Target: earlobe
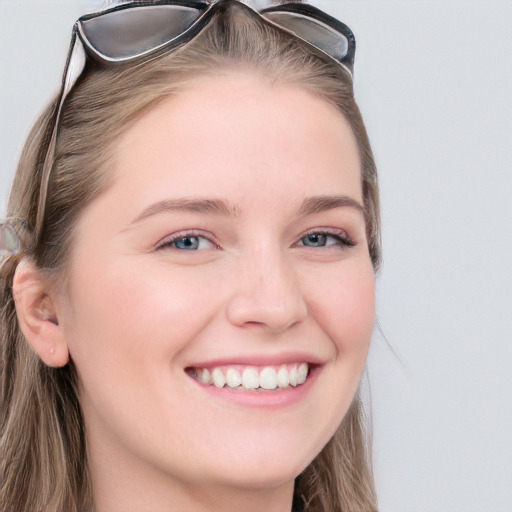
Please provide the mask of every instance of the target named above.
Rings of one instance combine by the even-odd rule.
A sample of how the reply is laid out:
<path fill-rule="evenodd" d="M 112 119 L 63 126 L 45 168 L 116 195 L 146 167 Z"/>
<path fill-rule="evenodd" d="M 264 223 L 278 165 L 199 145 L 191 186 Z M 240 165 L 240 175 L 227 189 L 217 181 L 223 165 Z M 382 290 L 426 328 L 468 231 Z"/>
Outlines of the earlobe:
<path fill-rule="evenodd" d="M 13 293 L 19 325 L 22 332 L 28 342 L 46 365 L 53 367 L 62 367 L 68 363 L 69 355 L 67 344 L 61 326 L 60 327 L 56 309 L 55 294 L 45 278 L 32 262 L 24 258 L 16 269 L 13 281 Z"/>

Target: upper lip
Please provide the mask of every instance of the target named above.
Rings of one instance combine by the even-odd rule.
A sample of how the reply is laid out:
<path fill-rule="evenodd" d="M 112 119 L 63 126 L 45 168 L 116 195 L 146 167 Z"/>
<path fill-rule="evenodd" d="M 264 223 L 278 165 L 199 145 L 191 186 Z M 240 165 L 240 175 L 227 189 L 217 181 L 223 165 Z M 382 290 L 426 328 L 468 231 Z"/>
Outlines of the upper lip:
<path fill-rule="evenodd" d="M 236 365 L 251 366 L 277 366 L 283 364 L 301 363 L 305 362 L 311 365 L 321 365 L 326 361 L 315 355 L 308 353 L 299 353 L 267 354 L 262 354 L 238 355 L 234 357 L 225 357 L 209 359 L 195 362 L 186 366 L 189 368 L 210 368 L 222 366 Z"/>

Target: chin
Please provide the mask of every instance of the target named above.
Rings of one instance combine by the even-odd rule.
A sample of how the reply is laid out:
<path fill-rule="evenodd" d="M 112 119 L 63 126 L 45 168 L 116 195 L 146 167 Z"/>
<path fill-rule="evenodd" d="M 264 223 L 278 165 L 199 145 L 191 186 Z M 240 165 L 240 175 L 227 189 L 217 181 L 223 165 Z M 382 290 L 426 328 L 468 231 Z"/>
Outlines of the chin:
<path fill-rule="evenodd" d="M 307 464 L 297 465 L 283 464 L 271 459 L 264 462 L 265 463 L 256 464 L 242 468 L 237 467 L 237 469 L 233 468 L 228 474 L 223 474 L 221 478 L 221 483 L 235 488 L 244 489 L 260 490 L 277 488 L 290 483 L 304 470 Z"/>
<path fill-rule="evenodd" d="M 216 465 L 212 470 L 224 483 L 240 488 L 265 489 L 278 487 L 294 481 L 297 476 L 305 469 L 318 454 L 323 446 L 312 446 L 306 442 L 294 443 L 288 443 L 289 439 L 276 443 L 265 443 L 263 439 L 254 438 L 245 441 L 244 449 L 232 450 L 223 454 L 221 463 Z"/>

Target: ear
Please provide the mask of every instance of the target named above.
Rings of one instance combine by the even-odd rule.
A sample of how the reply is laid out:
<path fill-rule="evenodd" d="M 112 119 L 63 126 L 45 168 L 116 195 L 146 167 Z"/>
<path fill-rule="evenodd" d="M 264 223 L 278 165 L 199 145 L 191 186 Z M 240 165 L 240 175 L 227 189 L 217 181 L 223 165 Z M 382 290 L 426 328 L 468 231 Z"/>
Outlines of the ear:
<path fill-rule="evenodd" d="M 62 328 L 59 324 L 56 308 L 56 293 L 35 265 L 27 259 L 22 259 L 15 272 L 13 282 L 13 292 L 19 324 L 22 332 L 28 342 L 46 365 L 53 367 L 61 367 L 67 365 L 69 358 L 69 354 Z"/>

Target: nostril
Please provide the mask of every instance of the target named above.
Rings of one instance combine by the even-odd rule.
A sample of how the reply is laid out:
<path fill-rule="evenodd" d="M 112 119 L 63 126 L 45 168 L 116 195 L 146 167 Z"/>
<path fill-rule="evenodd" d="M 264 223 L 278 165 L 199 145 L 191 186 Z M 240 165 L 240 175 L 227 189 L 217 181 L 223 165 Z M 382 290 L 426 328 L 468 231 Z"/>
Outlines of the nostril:
<path fill-rule="evenodd" d="M 300 297 L 295 297 L 293 301 L 281 302 L 278 304 L 272 304 L 272 301 L 258 300 L 258 298 L 253 296 L 237 296 L 230 301 L 227 308 L 227 314 L 229 321 L 235 325 L 248 328 L 263 327 L 274 332 L 280 332 L 289 328 L 298 323 L 302 322 L 307 316 L 307 307 Z"/>

